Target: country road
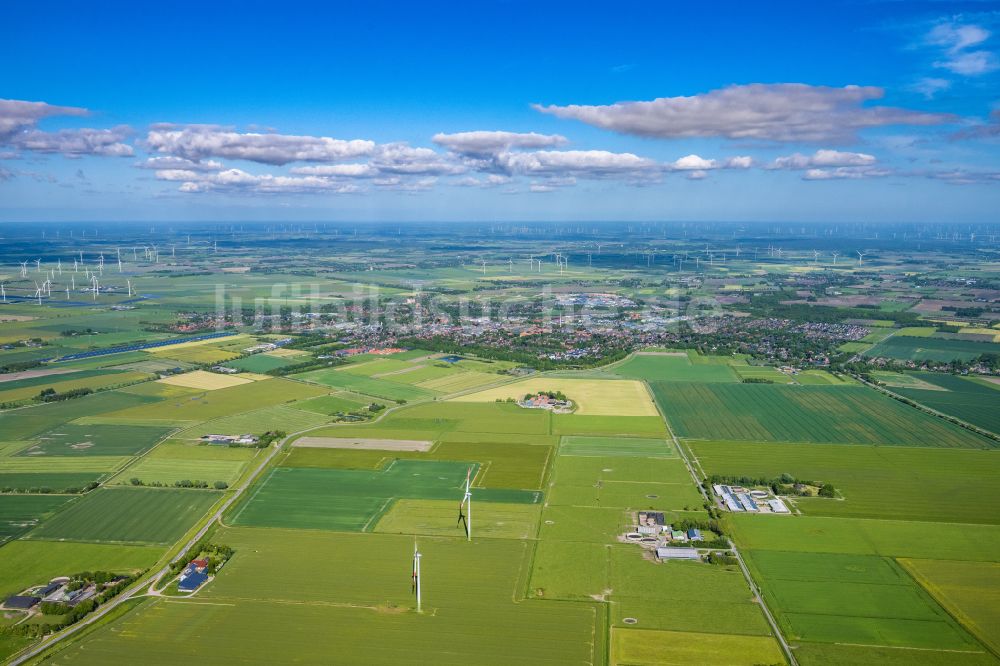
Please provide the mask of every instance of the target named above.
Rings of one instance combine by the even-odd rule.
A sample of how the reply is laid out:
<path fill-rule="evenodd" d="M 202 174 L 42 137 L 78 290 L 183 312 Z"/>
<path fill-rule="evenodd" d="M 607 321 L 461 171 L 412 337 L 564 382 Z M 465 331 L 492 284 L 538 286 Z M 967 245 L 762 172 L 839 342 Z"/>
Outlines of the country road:
<path fill-rule="evenodd" d="M 183 547 L 176 558 L 156 572 L 146 576 L 124 592 L 100 607 L 84 619 L 57 633 L 53 634 L 27 649 L 9 662 L 13 666 L 18 666 L 37 656 L 59 642 L 91 625 L 128 600 L 143 595 L 139 594 L 148 587 L 157 585 L 170 568 L 170 564 L 185 556 L 196 543 L 201 540 L 213 524 L 220 519 L 223 514 L 254 482 L 260 474 L 290 439 L 312 429 L 310 428 L 287 436 L 276 445 L 254 470 L 235 490 L 231 496 L 226 500 Z"/>

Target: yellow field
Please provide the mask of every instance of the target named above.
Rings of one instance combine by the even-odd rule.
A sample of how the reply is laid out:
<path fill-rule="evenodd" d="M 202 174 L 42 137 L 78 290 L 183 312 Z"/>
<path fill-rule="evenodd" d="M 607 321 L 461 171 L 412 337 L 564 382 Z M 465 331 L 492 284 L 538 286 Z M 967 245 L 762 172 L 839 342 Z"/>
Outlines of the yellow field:
<path fill-rule="evenodd" d="M 631 380 L 615 380 L 536 377 L 498 387 L 457 397 L 454 401 L 467 402 L 492 402 L 509 398 L 521 398 L 527 394 L 545 390 L 560 391 L 576 404 L 576 414 L 606 416 L 655 416 L 659 414 L 654 403 L 642 382 Z"/>
<path fill-rule="evenodd" d="M 253 382 L 253 380 L 238 376 L 220 374 L 199 370 L 156 380 L 160 383 L 176 386 L 206 390 L 216 390 Z"/>
<path fill-rule="evenodd" d="M 280 348 L 268 352 L 264 352 L 265 355 L 277 357 L 281 358 L 286 357 L 292 357 L 307 354 L 308 352 L 301 350 Z"/>
<path fill-rule="evenodd" d="M 616 628 L 612 628 L 612 665 L 639 666 L 697 664 L 728 664 L 732 665 L 783 664 L 785 660 L 775 640 L 766 636 L 752 636 Z"/>

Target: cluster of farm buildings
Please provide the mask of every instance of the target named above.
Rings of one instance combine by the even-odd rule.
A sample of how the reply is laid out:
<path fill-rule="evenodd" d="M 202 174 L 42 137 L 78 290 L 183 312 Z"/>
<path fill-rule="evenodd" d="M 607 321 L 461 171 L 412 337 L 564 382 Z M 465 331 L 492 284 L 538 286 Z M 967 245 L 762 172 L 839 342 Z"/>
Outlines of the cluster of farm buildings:
<path fill-rule="evenodd" d="M 729 511 L 734 512 L 763 513 L 790 514 L 789 509 L 780 498 L 772 497 L 766 490 L 751 490 L 741 487 L 715 483 L 712 487 L 715 494 Z"/>
<path fill-rule="evenodd" d="M 664 513 L 655 511 L 641 511 L 636 514 L 635 525 L 621 537 L 623 541 L 640 545 L 653 550 L 656 558 L 662 561 L 669 560 L 686 560 L 701 561 L 701 554 L 696 547 L 678 547 L 678 544 L 696 544 L 704 540 L 701 529 L 691 528 L 686 530 L 676 529 L 671 525 L 666 523 Z"/>
<path fill-rule="evenodd" d="M 194 592 L 209 579 L 208 570 L 209 562 L 206 558 L 192 560 L 181 573 L 178 578 L 178 590 L 182 592 Z"/>
<path fill-rule="evenodd" d="M 2 604 L 3 610 L 12 610 L 29 611 L 42 602 L 54 602 L 74 606 L 85 600 L 94 596 L 97 592 L 97 586 L 93 584 L 84 585 L 75 589 L 69 589 L 71 580 L 69 577 L 56 577 L 45 585 L 33 587 L 19 594 L 6 598 Z"/>

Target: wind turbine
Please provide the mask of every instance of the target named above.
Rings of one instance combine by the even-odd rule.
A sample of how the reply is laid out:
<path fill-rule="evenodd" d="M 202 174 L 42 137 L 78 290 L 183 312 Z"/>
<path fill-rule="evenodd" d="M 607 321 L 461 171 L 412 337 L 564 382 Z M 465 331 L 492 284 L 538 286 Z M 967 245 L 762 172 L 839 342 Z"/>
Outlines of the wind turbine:
<path fill-rule="evenodd" d="M 99 294 L 99 283 L 98 279 L 96 275 L 92 275 L 92 283 L 93 299 L 96 303 L 97 298 Z"/>
<path fill-rule="evenodd" d="M 27 277 L 27 261 L 23 261 L 22 263 L 21 261 L 21 277 Z"/>
<path fill-rule="evenodd" d="M 38 305 L 41 305 L 41 290 L 40 288 L 36 288 L 35 296 L 37 297 L 38 301 Z"/>
<path fill-rule="evenodd" d="M 463 498 L 460 503 L 459 512 L 458 524 L 464 524 L 464 526 L 468 541 L 471 541 L 471 473 L 473 468 L 470 466 L 467 472 L 467 477 L 465 483 L 465 490 Z"/>
<path fill-rule="evenodd" d="M 868 253 L 864 253 L 860 251 L 857 251 L 858 257 L 859 257 L 858 264 L 859 268 L 862 264 L 862 261 L 864 256 Z"/>
<path fill-rule="evenodd" d="M 513 271 L 513 262 L 512 258 L 509 258 L 509 273 L 512 273 Z"/>
<path fill-rule="evenodd" d="M 132 295 L 132 290 L 131 281 L 127 279 L 128 295 L 130 298 Z"/>
<path fill-rule="evenodd" d="M 422 556 L 415 540 L 414 543 L 414 549 L 412 565 L 412 590 L 416 596 L 417 613 L 422 613 L 421 598 L 420 560 Z"/>
<path fill-rule="evenodd" d="M 36 265 L 36 270 L 37 272 L 41 272 L 40 269 L 40 259 L 36 259 L 35 261 Z"/>
<path fill-rule="evenodd" d="M 482 261 L 482 270 L 484 277 L 486 274 L 486 261 L 484 258 Z"/>
<path fill-rule="evenodd" d="M 58 272 L 60 276 L 62 273 L 61 263 L 61 259 L 58 259 L 57 262 Z"/>
<path fill-rule="evenodd" d="M 7 303 L 5 288 L 3 283 L 0 283 L 0 296 L 2 296 L 2 299 L 3 303 Z"/>
<path fill-rule="evenodd" d="M 813 250 L 814 260 L 814 264 L 818 263 L 818 258 L 820 253 L 816 250 Z"/>
<path fill-rule="evenodd" d="M 835 267 L 837 263 L 837 260 L 838 256 L 839 258 L 840 252 L 835 251 L 831 252 L 834 260 L 833 262 Z"/>

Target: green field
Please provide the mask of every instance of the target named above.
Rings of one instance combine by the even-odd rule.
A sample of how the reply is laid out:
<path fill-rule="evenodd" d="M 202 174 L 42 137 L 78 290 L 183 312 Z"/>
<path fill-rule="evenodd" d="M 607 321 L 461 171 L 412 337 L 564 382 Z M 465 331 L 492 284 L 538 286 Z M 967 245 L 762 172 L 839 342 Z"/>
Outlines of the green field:
<path fill-rule="evenodd" d="M 258 373 L 264 373 L 270 370 L 301 362 L 290 358 L 283 358 L 261 354 L 255 354 L 249 356 L 224 363 L 225 366 L 239 369 L 244 371 Z M 308 360 L 309 357 L 303 357 L 303 360 Z"/>
<path fill-rule="evenodd" d="M 996 652 L 1000 651 L 1000 563 L 990 562 L 967 562 L 905 559 L 900 562 L 927 591 L 965 627 Z"/>
<path fill-rule="evenodd" d="M 1000 493 L 1000 457 L 994 451 L 858 446 L 846 449 L 843 445 L 686 441 L 706 474 L 774 478 L 786 473 L 801 479 L 832 483 L 843 498 L 833 499 L 815 497 L 794 499 L 795 506 L 808 515 L 870 518 L 886 518 L 931 521 L 1000 524 L 1000 516 L 994 511 L 984 510 L 982 499 L 984 494 Z"/>
<path fill-rule="evenodd" d="M 744 554 L 748 564 L 764 582 L 764 591 L 770 607 L 775 611 L 786 636 L 792 640 L 918 648 L 966 650 L 977 648 L 977 643 L 891 559 L 870 555 L 837 555 L 826 553 L 751 551 Z"/>
<path fill-rule="evenodd" d="M 232 523 L 237 525 L 361 531 L 370 530 L 395 499 L 461 499 L 461 490 L 469 464 L 456 462 L 396 460 L 383 470 L 331 469 L 283 467 L 275 468 L 233 515 Z M 473 494 L 477 501 L 513 502 L 530 504 L 539 502 L 541 493 L 498 488 L 479 488 Z"/>
<path fill-rule="evenodd" d="M 0 498 L 0 545 L 5 542 L 31 529 L 60 509 L 71 497 L 66 495 L 20 495 L 2 494 Z"/>
<path fill-rule="evenodd" d="M 78 418 L 103 414 L 148 403 L 156 403 L 156 398 L 130 394 L 118 391 L 111 391 L 76 399 L 0 412 L 0 430 L 5 440 L 26 439 Z"/>
<path fill-rule="evenodd" d="M 663 419 L 659 416 L 597 416 L 570 414 L 553 414 L 552 419 L 551 433 L 559 435 L 615 435 L 648 437 L 653 436 L 666 436 L 667 432 Z"/>
<path fill-rule="evenodd" d="M 217 481 L 222 481 L 232 486 L 239 478 L 245 467 L 245 462 L 236 460 L 215 460 L 195 459 L 191 460 L 175 459 L 160 459 L 147 457 L 126 469 L 113 480 L 114 484 L 129 485 L 134 477 L 147 485 L 157 482 L 168 485 L 184 480 L 208 482 L 210 486 Z"/>
<path fill-rule="evenodd" d="M 651 385 L 658 402 L 678 436 L 698 439 L 872 444 L 956 448 L 992 448 L 1000 445 L 900 403 L 865 387 L 788 386 L 753 384 L 704 384 L 656 382 Z"/>
<path fill-rule="evenodd" d="M 294 376 L 302 380 L 340 389 L 344 389 L 396 401 L 402 400 L 411 401 L 428 398 L 435 396 L 436 392 L 387 379 L 378 379 L 333 369 L 320 369 Z"/>
<path fill-rule="evenodd" d="M 624 378 L 637 379 L 649 381 L 670 381 L 717 382 L 734 383 L 740 380 L 733 368 L 726 364 L 692 363 L 688 355 L 681 353 L 676 355 L 672 354 L 639 353 L 614 367 L 614 374 Z"/>
<path fill-rule="evenodd" d="M 247 660 L 246 642 L 255 641 L 254 659 L 263 663 L 285 662 L 291 654 L 303 662 L 328 662 L 332 655 L 349 655 L 351 663 L 394 664 L 413 660 L 414 651 L 432 656 L 434 664 L 592 664 L 604 659 L 603 614 L 599 604 L 520 601 L 518 585 L 531 552 L 523 541 L 490 539 L 469 543 L 456 539 L 421 538 L 424 614 L 415 614 L 409 582 L 413 537 L 384 534 L 343 534 L 263 529 L 224 529 L 217 538 L 237 549 L 235 557 L 216 580 L 193 601 L 157 600 L 107 625 L 55 657 L 57 662 L 107 664 L 127 659 L 153 665 L 202 660 L 207 653 L 224 662 Z M 295 562 L 274 576 L 275 563 Z"/>
<path fill-rule="evenodd" d="M 147 449 L 167 435 L 171 428 L 160 426 L 128 425 L 88 425 L 64 424 L 53 430 L 38 436 L 38 443 L 21 451 L 18 455 L 30 457 L 67 456 L 128 456 L 137 454 Z"/>
<path fill-rule="evenodd" d="M 5 544 L 0 550 L 0 596 L 17 593 L 30 586 L 47 583 L 51 578 L 82 572 L 98 570 L 124 573 L 148 568 L 157 561 L 162 554 L 162 548 L 150 546 L 124 545 L 114 545 L 68 542 L 18 540 Z"/>
<path fill-rule="evenodd" d="M 295 403 L 294 409 L 312 412 L 318 414 L 329 415 L 352 412 L 371 404 L 371 400 L 366 400 L 356 394 L 346 393 L 341 393 L 313 398 Z"/>
<path fill-rule="evenodd" d="M 908 373 L 905 377 L 912 377 L 919 385 L 912 387 L 892 387 L 894 392 L 934 409 L 995 433 L 1000 433 L 1000 411 L 996 408 L 1000 400 L 1000 393 L 996 389 L 959 376 L 941 373 Z M 935 388 L 944 390 L 923 390 L 921 384 Z"/>
<path fill-rule="evenodd" d="M 25 538 L 45 540 L 127 543 L 169 544 L 180 538 L 221 496 L 218 492 L 188 489 L 113 488 L 96 490 L 76 500 L 53 518 L 29 533 Z"/>
<path fill-rule="evenodd" d="M 928 361 L 949 362 L 955 360 L 968 361 L 984 354 L 1000 354 L 1000 344 L 993 343 L 931 337 L 916 337 L 897 334 L 879 343 L 864 354 L 869 357 L 883 357 L 907 361 Z"/>
<path fill-rule="evenodd" d="M 170 421 L 184 420 L 191 421 L 202 421 L 258 409 L 268 406 L 324 395 L 328 391 L 303 383 L 280 378 L 273 378 L 211 391 L 205 391 L 163 400 L 154 404 L 138 406 L 109 413 L 110 417 L 141 419 L 155 418 Z"/>
<path fill-rule="evenodd" d="M 607 507 L 666 510 L 701 507 L 702 502 L 682 461 L 677 458 L 600 457 L 560 456 L 556 459 L 552 474 L 552 486 L 547 496 L 547 504 L 580 507 Z"/>
<path fill-rule="evenodd" d="M 31 399 L 37 396 L 41 390 L 50 388 L 59 393 L 77 389 L 88 388 L 95 390 L 138 382 L 151 377 L 146 373 L 123 371 L 107 371 L 103 372 L 85 371 L 79 373 L 21 380 L 27 384 L 18 387 L 10 386 L 19 382 L 0 383 L 0 403 L 13 402 Z M 46 379 L 46 382 L 37 382 L 36 379 Z M 78 376 L 83 373 L 83 377 Z"/>
<path fill-rule="evenodd" d="M 559 451 L 560 455 L 586 456 L 632 456 L 657 458 L 672 457 L 676 455 L 672 448 L 665 440 L 644 438 L 568 436 L 563 436 L 561 440 Z"/>
<path fill-rule="evenodd" d="M 429 536 L 460 537 L 465 533 L 456 518 L 456 504 L 454 500 L 399 499 L 381 518 L 374 527 L 375 532 L 424 535 Z M 510 504 L 491 502 L 475 502 L 471 524 L 475 538 L 524 539 L 534 538 L 541 513 L 541 504 Z"/>
<path fill-rule="evenodd" d="M 18 489 L 39 491 L 43 489 L 59 492 L 71 489 L 82 489 L 88 484 L 99 480 L 105 474 L 101 472 L 11 472 L 0 470 L 0 489 Z"/>
<path fill-rule="evenodd" d="M 330 420 L 324 415 L 311 411 L 306 411 L 284 405 L 275 405 L 208 421 L 184 430 L 176 435 L 177 439 L 196 440 L 207 434 L 231 434 L 236 435 L 245 433 L 260 434 L 273 430 L 279 430 L 289 433 L 297 432 L 322 425 Z"/>

